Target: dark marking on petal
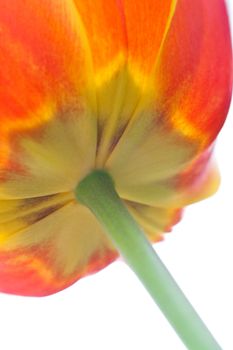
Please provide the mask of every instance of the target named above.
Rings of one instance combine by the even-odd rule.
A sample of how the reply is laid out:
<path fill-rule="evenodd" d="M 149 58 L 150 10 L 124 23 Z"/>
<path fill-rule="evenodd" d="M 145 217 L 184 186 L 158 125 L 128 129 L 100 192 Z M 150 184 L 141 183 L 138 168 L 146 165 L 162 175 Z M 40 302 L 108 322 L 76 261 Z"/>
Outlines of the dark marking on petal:
<path fill-rule="evenodd" d="M 48 195 L 39 197 L 29 198 L 25 199 L 22 204 L 22 207 L 34 206 L 33 207 L 38 205 L 42 203 L 48 202 L 51 199 L 56 197 L 57 195 L 58 194 L 54 194 L 52 195 Z"/>
<path fill-rule="evenodd" d="M 64 206 L 64 204 L 60 204 L 45 208 L 36 212 L 31 213 L 22 219 L 30 225 L 35 223 L 43 219 L 53 213 L 57 210 Z"/>

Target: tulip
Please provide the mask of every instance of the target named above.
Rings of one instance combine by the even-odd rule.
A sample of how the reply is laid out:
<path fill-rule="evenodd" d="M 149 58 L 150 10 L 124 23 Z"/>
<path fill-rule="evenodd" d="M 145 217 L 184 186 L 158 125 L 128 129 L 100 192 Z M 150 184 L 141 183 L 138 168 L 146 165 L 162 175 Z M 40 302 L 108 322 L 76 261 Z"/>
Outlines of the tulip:
<path fill-rule="evenodd" d="M 107 224 L 88 201 L 86 192 L 88 187 L 90 196 L 94 194 L 93 202 L 106 207 L 104 211 L 113 223 L 113 209 L 106 198 L 114 188 L 123 205 L 141 227 L 150 241 L 155 242 L 181 218 L 182 207 L 211 195 L 218 188 L 219 178 L 212 156 L 215 139 L 225 120 L 230 102 L 232 78 L 232 61 L 229 28 L 225 3 L 221 0 L 175 0 L 39 0 L 1 0 L 0 15 L 0 244 L 0 291 L 22 295 L 44 296 L 62 290 L 84 276 L 102 269 L 118 257 L 122 247 L 106 233 Z M 109 191 L 98 185 L 102 180 Z M 91 180 L 93 174 L 100 182 Z"/>

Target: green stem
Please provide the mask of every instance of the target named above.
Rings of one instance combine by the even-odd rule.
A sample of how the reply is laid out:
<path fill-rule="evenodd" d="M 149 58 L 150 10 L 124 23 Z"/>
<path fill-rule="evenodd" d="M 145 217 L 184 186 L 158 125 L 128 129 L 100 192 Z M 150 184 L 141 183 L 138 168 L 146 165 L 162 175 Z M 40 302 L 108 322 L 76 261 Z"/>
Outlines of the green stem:
<path fill-rule="evenodd" d="M 217 343 L 205 325 L 191 305 L 152 247 L 145 236 L 127 210 L 115 190 L 113 181 L 107 173 L 97 169 L 81 181 L 76 190 L 76 196 L 79 201 L 91 210 L 105 229 L 106 233 L 113 242 L 122 256 L 139 278 L 168 320 L 189 350 L 220 350 L 221 348 Z"/>

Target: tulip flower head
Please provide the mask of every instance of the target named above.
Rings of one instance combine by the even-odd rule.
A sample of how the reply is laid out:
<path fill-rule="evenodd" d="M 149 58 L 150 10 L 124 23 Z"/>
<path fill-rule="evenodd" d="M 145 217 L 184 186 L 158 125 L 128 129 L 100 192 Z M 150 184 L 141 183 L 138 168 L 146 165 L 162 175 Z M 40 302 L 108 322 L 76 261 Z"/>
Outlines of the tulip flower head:
<path fill-rule="evenodd" d="M 118 258 L 118 252 L 91 211 L 75 199 L 75 188 L 93 169 L 103 169 L 108 172 L 114 181 L 116 190 L 132 215 L 144 230 L 151 241 L 155 242 L 179 220 L 183 207 L 210 195 L 217 189 L 219 180 L 212 156 L 214 141 L 224 122 L 230 102 L 232 75 L 232 61 L 229 28 L 225 4 L 220 0 L 187 0 L 33 0 L 17 1 L 1 0 L 0 13 L 0 291 L 14 294 L 39 296 L 51 294 L 66 288 L 81 277 L 101 269 Z"/>

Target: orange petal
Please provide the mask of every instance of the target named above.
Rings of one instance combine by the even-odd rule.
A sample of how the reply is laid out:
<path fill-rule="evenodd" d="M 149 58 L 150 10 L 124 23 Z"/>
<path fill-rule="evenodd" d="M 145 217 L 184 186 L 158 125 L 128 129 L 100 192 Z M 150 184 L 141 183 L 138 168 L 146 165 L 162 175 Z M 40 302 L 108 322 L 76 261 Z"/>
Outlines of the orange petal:
<path fill-rule="evenodd" d="M 108 152 L 110 143 L 113 136 L 117 131 L 120 126 L 119 123 L 121 104 L 122 106 L 122 94 L 124 94 L 125 78 L 125 73 L 124 69 L 127 56 L 127 41 L 124 14 L 121 1 L 111 0 L 108 1 L 102 0 L 95 1 L 89 0 L 84 1 L 80 0 L 74 0 L 75 4 L 83 24 L 92 56 L 94 71 L 94 75 L 93 84 L 96 90 L 97 111 L 98 125 L 98 147 L 100 155 L 96 155 L 101 160 L 97 160 L 98 166 L 103 165 L 103 160 Z"/>
<path fill-rule="evenodd" d="M 174 12 L 176 1 L 172 0 L 160 1 L 150 0 L 146 2 L 127 0 L 94 1 L 88 0 L 87 1 L 75 0 L 75 3 L 85 28 L 86 33 L 92 54 L 94 69 L 98 110 L 98 150 L 96 163 L 98 167 L 102 167 L 115 141 L 121 134 L 127 123 L 131 118 L 137 104 L 141 97 L 141 93 L 144 87 L 145 76 L 151 75 L 151 71 L 154 67 L 163 41 L 170 24 Z"/>
<path fill-rule="evenodd" d="M 75 87 L 82 89 L 86 88 L 88 67 L 89 54 L 86 39 L 77 13 L 71 1 L 63 0 L 58 3 L 54 0 L 50 1 L 27 0 L 22 2 L 11 2 L 3 0 L 1 4 L 0 20 L 1 26 L 1 36 L 0 77 L 1 81 L 0 100 L 0 119 L 5 122 L 4 129 L 9 128 L 8 122 L 14 127 L 18 119 L 22 119 L 23 129 L 30 119 L 35 119 L 34 112 L 46 102 L 63 98 L 63 102 L 73 96 Z M 79 95 L 81 91 L 75 91 Z M 12 118 L 14 123 L 11 123 Z"/>
<path fill-rule="evenodd" d="M 10 293 L 24 295 L 47 295 L 58 291 L 73 283 L 81 277 L 99 270 L 117 258 L 117 254 L 103 232 L 98 222 L 89 210 L 77 203 L 70 193 L 57 195 L 24 200 L 0 201 L 0 291 Z"/>
<path fill-rule="evenodd" d="M 54 0 L 30 0 L 11 2 L 4 0 L 1 3 L 0 20 L 1 34 L 0 47 L 0 167 L 0 197 L 22 198 L 66 191 L 75 186 L 80 176 L 94 166 L 94 160 L 96 149 L 96 119 L 92 116 L 96 108 L 94 88 L 92 84 L 93 79 L 91 58 L 86 36 L 80 18 L 72 0 L 62 0 L 58 2 Z M 77 162 L 76 174 L 73 173 L 73 161 Z M 84 156 L 84 148 L 86 153 L 86 162 L 83 162 Z M 66 154 L 70 154 L 69 161 Z M 65 176 L 68 181 L 64 181 Z"/>
<path fill-rule="evenodd" d="M 177 0 L 167 0 L 163 1 L 159 0 L 151 0 L 145 1 L 135 0 L 137 1 L 129 0 L 123 0 L 124 11 L 127 35 L 129 64 L 133 64 L 135 68 L 140 70 L 142 74 L 150 74 L 154 67 L 158 58 L 165 38 L 169 29 L 170 25 L 176 6 Z"/>
<path fill-rule="evenodd" d="M 225 119 L 228 110 L 231 95 L 232 75 L 232 58 L 229 25 L 224 1 L 218 0 L 211 1 L 211 6 L 209 0 L 180 0 L 177 4 L 176 11 L 168 34 L 161 51 L 161 55 L 158 67 L 156 71 L 156 84 L 158 87 L 158 102 L 161 108 L 170 119 L 172 127 L 186 136 L 195 139 L 201 145 L 206 147 L 213 141 L 220 129 Z"/>
<path fill-rule="evenodd" d="M 121 1 L 111 0 L 107 1 L 103 0 L 94 1 L 90 0 L 74 0 L 78 12 L 83 23 L 92 55 L 95 73 L 98 74 L 97 71 L 102 69 L 106 70 L 121 56 L 125 56 L 127 43 L 126 38 L 124 14 Z"/>
<path fill-rule="evenodd" d="M 173 182 L 190 167 L 200 156 L 201 152 L 209 146 L 219 131 L 226 117 L 230 100 L 232 80 L 232 60 L 229 25 L 224 2 L 220 0 L 214 0 L 210 5 L 208 0 L 179 0 L 177 4 L 170 25 L 162 44 L 156 65 L 145 85 L 147 89 L 141 90 L 141 99 L 134 111 L 132 118 L 115 143 L 114 147 L 105 164 L 115 181 L 118 190 L 123 198 L 141 203 L 160 206 L 160 202 L 169 206 L 169 197 L 175 207 L 187 204 L 191 201 L 190 194 L 187 186 L 187 202 L 185 202 L 184 188 L 176 187 Z M 203 170 L 205 178 L 210 178 L 214 177 Z M 179 203 L 175 204 L 175 198 L 180 198 Z M 198 183 L 197 176 L 195 176 L 193 182 Z M 203 179 L 200 174 L 200 184 Z M 216 189 L 217 184 L 212 186 Z"/>

